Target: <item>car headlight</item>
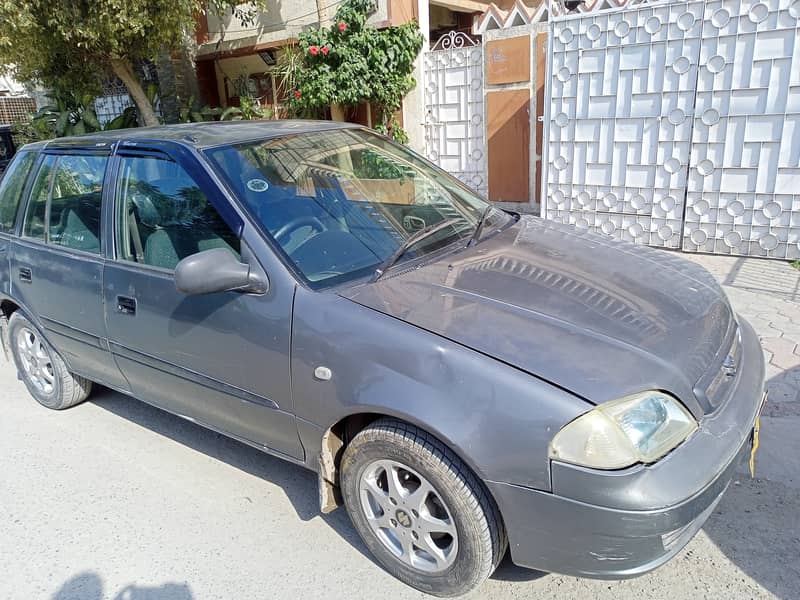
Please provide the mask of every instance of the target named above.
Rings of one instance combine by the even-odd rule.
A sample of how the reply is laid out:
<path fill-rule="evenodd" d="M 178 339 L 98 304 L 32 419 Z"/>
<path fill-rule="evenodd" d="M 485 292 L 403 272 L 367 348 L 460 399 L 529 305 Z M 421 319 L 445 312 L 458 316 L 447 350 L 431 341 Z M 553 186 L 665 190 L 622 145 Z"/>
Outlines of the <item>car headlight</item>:
<path fill-rule="evenodd" d="M 675 448 L 698 428 L 697 421 L 678 400 L 662 392 L 649 391 L 600 405 L 569 423 L 556 434 L 549 447 L 549 455 L 552 459 L 598 469 L 619 469 L 638 463 L 653 463 Z"/>

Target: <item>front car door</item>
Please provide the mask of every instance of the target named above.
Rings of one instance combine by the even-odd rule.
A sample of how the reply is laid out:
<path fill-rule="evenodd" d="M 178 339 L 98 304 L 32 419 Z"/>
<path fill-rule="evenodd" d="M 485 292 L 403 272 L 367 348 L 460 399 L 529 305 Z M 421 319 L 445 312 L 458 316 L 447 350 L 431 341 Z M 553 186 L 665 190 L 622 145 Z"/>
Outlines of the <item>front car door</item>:
<path fill-rule="evenodd" d="M 12 295 L 44 330 L 45 335 L 73 372 L 115 389 L 127 390 L 127 385 L 109 352 L 104 319 L 102 280 L 104 259 L 102 255 L 102 215 L 104 180 L 109 160 L 109 150 L 60 149 L 42 154 L 31 185 L 20 236 L 14 242 L 9 263 Z"/>
<path fill-rule="evenodd" d="M 224 247 L 252 265 L 256 259 L 249 250 L 248 237 L 253 234 L 196 157 L 181 147 L 172 145 L 146 150 L 139 144 L 134 148 L 121 147 L 115 159 L 114 251 L 105 269 L 105 303 L 111 349 L 137 397 L 249 443 L 302 461 L 303 454 L 291 405 L 289 349 L 293 288 L 279 285 L 261 296 L 231 292 L 189 297 L 176 291 L 173 273 L 179 261 L 204 250 Z"/>

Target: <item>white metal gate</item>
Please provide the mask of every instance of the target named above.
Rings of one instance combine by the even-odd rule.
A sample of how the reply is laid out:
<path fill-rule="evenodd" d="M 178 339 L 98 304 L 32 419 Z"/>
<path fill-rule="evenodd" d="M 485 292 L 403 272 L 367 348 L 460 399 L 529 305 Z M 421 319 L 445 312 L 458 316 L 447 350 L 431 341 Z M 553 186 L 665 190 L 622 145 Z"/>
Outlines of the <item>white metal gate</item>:
<path fill-rule="evenodd" d="M 467 185 L 485 195 L 487 190 L 483 84 L 483 53 L 481 44 L 462 32 L 452 32 L 439 40 L 436 44 L 424 57 L 425 127 L 426 155 L 430 160 L 456 177 Z"/>
<path fill-rule="evenodd" d="M 800 257 L 800 0 L 730 1 L 717 0 L 706 2 L 692 144 L 683 245 L 684 250 L 795 259 Z"/>
<path fill-rule="evenodd" d="M 636 8 L 562 18 L 551 23 L 550 98 L 543 215 L 640 243 L 694 251 L 790 258 L 800 258 L 800 0 L 714 0 L 656 2 Z"/>

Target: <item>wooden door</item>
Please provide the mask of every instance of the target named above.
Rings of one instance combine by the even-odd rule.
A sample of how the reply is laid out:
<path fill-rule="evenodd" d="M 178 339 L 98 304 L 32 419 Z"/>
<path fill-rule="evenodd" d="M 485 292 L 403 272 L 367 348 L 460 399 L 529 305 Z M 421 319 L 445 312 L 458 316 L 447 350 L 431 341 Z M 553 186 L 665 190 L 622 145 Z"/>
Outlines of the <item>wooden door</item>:
<path fill-rule="evenodd" d="M 534 54 L 536 67 L 535 84 L 536 107 L 535 140 L 534 154 L 535 158 L 535 181 L 534 196 L 541 204 L 543 164 L 542 166 L 544 131 L 545 89 L 547 62 L 547 51 L 548 33 L 540 33 L 535 37 L 534 48 Z"/>
<path fill-rule="evenodd" d="M 487 93 L 489 199 L 493 201 L 522 202 L 529 202 L 530 174 L 530 89 L 523 89 L 496 91 Z"/>

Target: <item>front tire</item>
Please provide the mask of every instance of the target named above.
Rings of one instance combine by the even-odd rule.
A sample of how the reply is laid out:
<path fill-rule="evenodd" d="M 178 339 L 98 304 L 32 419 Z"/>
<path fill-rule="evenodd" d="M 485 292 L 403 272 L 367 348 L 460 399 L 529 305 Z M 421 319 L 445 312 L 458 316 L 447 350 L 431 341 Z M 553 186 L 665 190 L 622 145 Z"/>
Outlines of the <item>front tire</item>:
<path fill-rule="evenodd" d="M 92 388 L 92 382 L 84 378 L 70 373 L 64 361 L 44 337 L 39 329 L 17 310 L 10 318 L 8 329 L 11 350 L 19 378 L 26 386 L 29 392 L 41 405 L 54 410 L 61 410 L 74 406 L 87 398 Z"/>
<path fill-rule="evenodd" d="M 506 551 L 507 539 L 498 509 L 483 485 L 465 464 L 437 439 L 413 426 L 393 419 L 381 419 L 361 431 L 345 449 L 341 466 L 341 487 L 348 513 L 363 541 L 386 570 L 405 583 L 426 593 L 446 597 L 462 595 L 479 586 L 493 573 Z"/>

